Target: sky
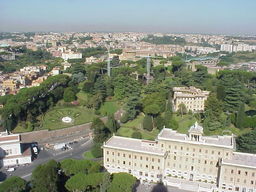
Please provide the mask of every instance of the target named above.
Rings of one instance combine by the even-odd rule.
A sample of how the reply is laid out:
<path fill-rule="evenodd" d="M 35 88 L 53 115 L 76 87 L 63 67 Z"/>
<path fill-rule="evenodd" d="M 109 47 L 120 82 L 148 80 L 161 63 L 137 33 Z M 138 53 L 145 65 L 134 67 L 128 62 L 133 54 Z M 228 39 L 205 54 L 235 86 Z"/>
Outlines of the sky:
<path fill-rule="evenodd" d="M 42 32 L 52 31 L 61 32 L 73 32 L 77 31 L 82 32 L 153 32 L 176 33 L 195 33 L 218 34 L 237 34 L 256 35 L 256 0 L 0 0 L 0 31 L 5 32 L 31 32 L 29 31 Z"/>

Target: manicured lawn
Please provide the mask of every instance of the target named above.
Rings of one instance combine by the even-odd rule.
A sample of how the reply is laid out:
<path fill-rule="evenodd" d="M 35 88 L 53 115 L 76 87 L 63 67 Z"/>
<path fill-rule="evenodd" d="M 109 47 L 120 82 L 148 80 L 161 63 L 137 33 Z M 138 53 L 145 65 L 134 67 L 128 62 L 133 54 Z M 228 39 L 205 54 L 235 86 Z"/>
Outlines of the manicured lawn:
<path fill-rule="evenodd" d="M 142 113 L 140 114 L 136 117 L 137 118 L 131 121 L 127 121 L 129 122 L 123 124 L 122 127 L 126 127 L 133 128 L 142 129 L 142 124 L 144 116 Z"/>
<path fill-rule="evenodd" d="M 183 133 L 187 133 L 189 129 L 196 121 L 196 120 L 192 115 L 186 114 L 188 115 L 183 115 L 183 117 L 179 116 L 175 114 L 174 113 L 174 117 L 177 122 L 178 122 L 179 126 L 179 128 L 177 130 L 178 132 Z"/>
<path fill-rule="evenodd" d="M 19 124 L 18 124 L 12 132 L 13 133 L 23 133 L 33 131 L 32 129 L 27 128 L 27 129 Z"/>
<path fill-rule="evenodd" d="M 139 114 L 137 118 L 122 125 L 120 129 L 117 131 L 117 135 L 127 137 L 131 137 L 133 133 L 133 132 L 137 131 L 141 132 L 142 136 L 143 140 L 144 139 L 154 140 L 159 132 L 159 130 L 155 129 L 150 132 L 142 128 L 142 124 L 144 116 L 143 114 Z"/>
<path fill-rule="evenodd" d="M 91 151 L 88 151 L 83 154 L 83 155 L 85 159 L 94 159 L 95 158 L 93 154 L 92 155 Z"/>
<path fill-rule="evenodd" d="M 91 122 L 95 116 L 93 110 L 85 108 L 86 107 L 78 106 L 79 107 L 73 106 L 75 107 L 58 107 L 54 108 L 46 113 L 42 119 L 41 128 L 39 129 L 47 129 L 52 130 L 59 129 L 67 127 L 72 127 L 70 126 L 78 125 L 86 123 Z M 62 122 L 62 118 L 64 117 L 68 117 L 72 118 L 72 122 L 70 123 L 66 123 Z"/>
<path fill-rule="evenodd" d="M 101 106 L 100 110 L 99 110 L 102 115 L 105 116 L 109 114 L 112 114 L 116 112 L 119 108 L 118 104 L 116 103 L 118 102 L 112 101 L 107 101 Z"/>

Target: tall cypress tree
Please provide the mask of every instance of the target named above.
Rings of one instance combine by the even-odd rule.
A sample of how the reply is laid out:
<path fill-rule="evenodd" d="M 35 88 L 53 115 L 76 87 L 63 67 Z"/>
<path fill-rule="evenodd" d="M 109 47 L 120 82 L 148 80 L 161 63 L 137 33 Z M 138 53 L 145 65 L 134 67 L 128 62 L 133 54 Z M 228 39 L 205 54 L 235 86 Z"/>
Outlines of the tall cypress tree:
<path fill-rule="evenodd" d="M 244 126 L 245 112 L 244 104 L 242 102 L 239 107 L 239 109 L 236 115 L 236 127 L 239 128 L 243 128 Z"/>

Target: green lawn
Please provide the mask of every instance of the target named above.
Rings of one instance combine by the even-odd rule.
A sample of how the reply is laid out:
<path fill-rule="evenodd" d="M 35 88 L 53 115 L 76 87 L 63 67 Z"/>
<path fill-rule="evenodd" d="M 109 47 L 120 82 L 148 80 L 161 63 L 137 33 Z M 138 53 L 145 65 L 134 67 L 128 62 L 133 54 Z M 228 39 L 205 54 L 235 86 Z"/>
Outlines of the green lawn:
<path fill-rule="evenodd" d="M 109 114 L 113 114 L 114 113 L 119 109 L 119 104 L 118 106 L 117 102 L 113 101 L 107 101 L 101 106 L 100 110 L 99 110 L 102 115 L 105 116 Z"/>
<path fill-rule="evenodd" d="M 179 126 L 179 128 L 177 130 L 178 132 L 183 133 L 187 133 L 189 129 L 196 121 L 196 119 L 192 116 L 194 115 L 186 114 L 188 115 L 183 115 L 183 117 L 179 116 L 175 114 L 174 113 L 174 117 L 177 122 L 178 122 Z"/>
<path fill-rule="evenodd" d="M 85 159 L 94 159 L 95 158 L 93 154 L 92 155 L 91 151 L 88 151 L 83 154 L 83 155 Z"/>
<path fill-rule="evenodd" d="M 133 133 L 133 132 L 137 131 L 141 132 L 143 140 L 144 139 L 154 140 L 159 132 L 159 130 L 155 129 L 150 132 L 142 128 L 142 124 L 144 116 L 145 115 L 141 114 L 137 116 L 137 118 L 122 125 L 120 129 L 117 131 L 117 135 L 127 137 L 131 137 Z"/>
<path fill-rule="evenodd" d="M 42 119 L 41 126 L 40 130 L 41 129 L 47 129 L 52 130 L 64 128 L 82 124 L 87 123 L 92 121 L 95 116 L 94 113 L 94 111 L 81 106 L 75 107 L 56 107 L 46 113 Z M 70 123 L 66 123 L 62 122 L 62 118 L 67 116 L 72 118 L 72 122 Z"/>

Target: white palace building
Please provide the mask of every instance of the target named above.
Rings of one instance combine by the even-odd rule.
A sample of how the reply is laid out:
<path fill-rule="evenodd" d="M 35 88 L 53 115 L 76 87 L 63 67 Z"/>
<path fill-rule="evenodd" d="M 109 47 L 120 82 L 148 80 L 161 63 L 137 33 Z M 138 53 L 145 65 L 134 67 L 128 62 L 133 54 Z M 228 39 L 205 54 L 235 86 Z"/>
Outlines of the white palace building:
<path fill-rule="evenodd" d="M 173 186 L 192 191 L 246 192 L 256 192 L 256 155 L 252 154 L 235 152 L 235 141 L 234 136 L 203 136 L 203 127 L 195 123 L 189 130 L 188 134 L 181 134 L 171 129 L 163 128 L 157 137 L 155 141 L 136 139 L 117 136 L 112 136 L 108 141 L 103 144 L 104 162 L 104 167 L 111 173 L 126 172 L 131 174 L 142 182 L 162 182 L 167 185 Z"/>

